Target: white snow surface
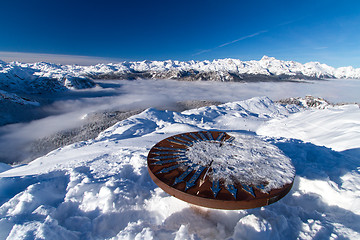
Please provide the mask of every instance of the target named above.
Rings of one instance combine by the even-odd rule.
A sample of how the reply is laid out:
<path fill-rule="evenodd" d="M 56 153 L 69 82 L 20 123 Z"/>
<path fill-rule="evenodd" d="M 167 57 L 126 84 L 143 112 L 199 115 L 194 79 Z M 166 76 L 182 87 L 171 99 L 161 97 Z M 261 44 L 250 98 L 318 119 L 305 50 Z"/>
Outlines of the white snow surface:
<path fill-rule="evenodd" d="M 360 141 L 359 137 L 360 133 L 360 114 L 359 105 L 354 104 L 352 105 L 334 106 L 319 110 L 311 109 L 307 111 L 303 111 L 285 118 L 279 119 L 273 119 L 260 127 L 256 133 L 274 137 L 284 137 L 300 139 L 305 142 L 310 142 L 314 144 L 331 148 L 336 151 L 344 151 L 353 148 L 360 148 Z"/>
<path fill-rule="evenodd" d="M 257 97 L 247 100 L 180 112 L 162 111 L 151 108 L 116 124 L 103 132 L 95 139 L 76 143 L 56 150 L 28 164 L 10 167 L 0 164 L 0 239 L 269 239 L 360 239 L 360 145 L 360 135 L 359 108 L 356 104 L 339 107 L 330 106 L 325 109 L 302 108 L 295 106 L 282 106 L 265 97 Z M 148 152 L 158 141 L 176 134 L 200 130 L 221 130 L 233 134 L 240 133 L 256 136 L 280 149 L 285 155 L 291 159 L 296 171 L 293 188 L 287 196 L 272 205 L 254 209 L 233 211 L 208 209 L 194 206 L 168 195 L 154 184 L 148 174 L 146 160 Z"/>
<path fill-rule="evenodd" d="M 192 162 L 189 164 L 195 164 L 206 167 L 210 166 L 214 171 L 207 173 L 213 181 L 224 180 L 226 184 L 234 184 L 236 181 L 242 184 L 258 186 L 264 183 L 264 192 L 268 192 L 272 189 L 278 189 L 294 180 L 295 170 L 290 159 L 281 152 L 277 147 L 262 140 L 257 137 L 246 134 L 234 133 L 230 134 L 236 139 L 231 142 L 222 142 L 221 145 L 217 142 L 213 141 L 207 141 L 197 142 L 187 149 L 186 156 Z"/>

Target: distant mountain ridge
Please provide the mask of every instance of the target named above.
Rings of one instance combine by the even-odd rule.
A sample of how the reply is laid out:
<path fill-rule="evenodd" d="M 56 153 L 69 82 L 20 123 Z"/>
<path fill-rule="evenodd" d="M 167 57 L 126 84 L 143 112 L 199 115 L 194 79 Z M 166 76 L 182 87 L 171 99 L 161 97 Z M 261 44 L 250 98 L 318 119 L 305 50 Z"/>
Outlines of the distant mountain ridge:
<path fill-rule="evenodd" d="M 335 68 L 318 62 L 311 62 L 303 64 L 293 61 L 288 61 L 278 60 L 272 57 L 265 56 L 260 60 L 242 61 L 238 59 L 221 59 L 210 61 L 189 61 L 185 62 L 169 60 L 165 61 L 146 61 L 99 64 L 91 66 L 65 65 L 54 64 L 45 62 L 33 63 L 23 63 L 15 62 L 7 63 L 0 60 L 0 89 L 7 91 L 14 92 L 37 93 L 63 91 L 69 89 L 78 89 L 94 87 L 95 83 L 91 80 L 98 79 L 170 79 L 192 81 L 234 81 L 238 82 L 259 81 L 276 81 L 302 79 L 351 78 L 360 79 L 360 68 L 346 67 Z"/>
<path fill-rule="evenodd" d="M 90 88 L 95 86 L 95 84 L 92 80 L 85 76 L 77 75 L 71 70 L 71 66 L 53 64 L 44 62 L 34 63 L 23 63 L 15 62 L 7 63 L 0 60 L 0 89 L 6 91 L 16 93 L 36 94 L 40 93 L 59 92 L 71 89 L 77 89 Z M 70 66 L 70 70 L 66 68 Z"/>
<path fill-rule="evenodd" d="M 222 81 L 272 81 L 281 80 L 304 79 L 346 78 L 353 78 L 360 79 L 360 68 L 356 69 L 352 67 L 348 67 L 334 68 L 327 65 L 316 62 L 311 62 L 303 64 L 292 61 L 286 61 L 278 60 L 272 57 L 265 56 L 260 60 L 242 61 L 238 59 L 221 59 L 210 61 L 191 61 L 185 62 L 169 60 L 165 61 L 152 61 L 130 62 L 125 62 L 117 64 L 100 64 L 93 66 L 87 68 L 88 76 L 94 78 L 122 78 L 126 79 L 149 78 L 187 80 Z"/>

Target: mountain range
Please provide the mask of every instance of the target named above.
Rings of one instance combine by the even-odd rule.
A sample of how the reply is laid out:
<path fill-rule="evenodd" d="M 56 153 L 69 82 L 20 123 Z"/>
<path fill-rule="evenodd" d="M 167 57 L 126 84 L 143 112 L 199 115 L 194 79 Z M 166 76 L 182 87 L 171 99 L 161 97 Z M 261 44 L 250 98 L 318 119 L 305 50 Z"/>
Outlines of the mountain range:
<path fill-rule="evenodd" d="M 241 82 L 274 81 L 284 81 L 304 79 L 310 80 L 334 78 L 340 79 L 345 78 L 360 79 L 360 68 L 346 67 L 335 68 L 318 62 L 311 62 L 303 64 L 293 61 L 288 61 L 278 60 L 272 57 L 265 56 L 260 60 L 242 61 L 238 59 L 221 59 L 210 61 L 186 61 L 186 62 L 170 60 L 164 61 L 145 61 L 99 64 L 90 66 L 68 65 L 62 65 L 44 62 L 32 63 L 26 63 L 14 62 L 8 63 L 0 60 L 0 89 L 10 92 L 17 93 L 39 93 L 63 91 L 69 89 L 79 89 L 95 87 L 94 79 L 124 79 L 128 80 L 139 79 L 169 79 L 191 81 L 224 81 Z"/>

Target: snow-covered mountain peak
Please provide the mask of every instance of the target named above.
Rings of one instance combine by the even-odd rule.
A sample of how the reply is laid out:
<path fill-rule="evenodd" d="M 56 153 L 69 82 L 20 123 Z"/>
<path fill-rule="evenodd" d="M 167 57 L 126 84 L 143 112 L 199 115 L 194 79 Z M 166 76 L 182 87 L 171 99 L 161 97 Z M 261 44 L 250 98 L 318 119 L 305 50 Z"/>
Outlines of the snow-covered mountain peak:
<path fill-rule="evenodd" d="M 278 61 L 276 58 L 267 56 L 268 55 L 264 55 L 261 59 L 260 61 L 262 62 L 267 61 L 267 62 L 274 61 Z"/>

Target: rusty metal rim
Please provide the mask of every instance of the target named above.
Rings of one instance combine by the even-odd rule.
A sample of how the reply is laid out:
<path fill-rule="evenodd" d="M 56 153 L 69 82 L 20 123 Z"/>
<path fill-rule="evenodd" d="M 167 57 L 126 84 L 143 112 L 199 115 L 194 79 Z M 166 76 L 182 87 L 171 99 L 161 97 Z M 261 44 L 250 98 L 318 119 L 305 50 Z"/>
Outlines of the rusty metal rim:
<path fill-rule="evenodd" d="M 205 207 L 217 209 L 230 210 L 250 209 L 268 205 L 273 203 L 279 200 L 285 196 L 292 188 L 293 182 L 284 188 L 278 195 L 271 195 L 267 198 L 255 199 L 247 201 L 231 201 L 212 199 L 204 198 L 189 194 L 176 189 L 166 184 L 160 180 L 151 172 L 150 168 L 148 168 L 149 173 L 152 180 L 164 191 L 170 195 L 175 197 L 183 201 L 193 204 Z"/>

